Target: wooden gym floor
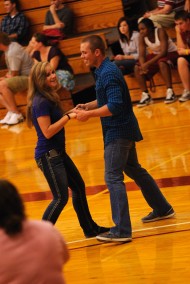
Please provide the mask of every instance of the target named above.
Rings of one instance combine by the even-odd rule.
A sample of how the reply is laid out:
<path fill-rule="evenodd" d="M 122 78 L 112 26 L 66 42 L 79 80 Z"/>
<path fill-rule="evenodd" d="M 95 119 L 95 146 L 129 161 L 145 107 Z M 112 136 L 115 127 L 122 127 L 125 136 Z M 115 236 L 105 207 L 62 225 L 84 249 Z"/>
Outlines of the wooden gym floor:
<path fill-rule="evenodd" d="M 164 105 L 163 100 L 141 109 L 137 109 L 134 105 L 134 110 L 138 119 L 144 138 L 142 142 L 137 143 L 139 158 L 140 163 L 151 173 L 158 183 L 166 197 L 173 206 L 176 212 L 175 218 L 147 224 L 141 224 L 141 218 L 151 211 L 145 202 L 138 187 L 127 176 L 125 180 L 128 194 L 133 230 L 133 241 L 127 244 L 103 243 L 98 242 L 95 238 L 85 239 L 77 219 L 70 200 L 61 215 L 56 225 L 67 241 L 71 257 L 64 270 L 67 283 L 78 284 L 100 284 L 149 283 L 153 284 L 187 283 L 190 276 L 189 268 L 190 250 L 190 130 L 190 101 L 181 104 L 177 102 L 170 105 Z M 46 181 L 37 167 L 33 158 L 33 153 L 36 141 L 35 131 L 27 128 L 25 122 L 11 127 L 4 125 L 0 128 L 1 137 L 0 142 L 0 176 L 10 180 L 16 185 L 25 201 L 28 217 L 32 219 L 40 219 L 51 197 Z M 67 151 L 78 167 L 86 183 L 89 206 L 93 217 L 97 223 L 103 226 L 112 226 L 109 198 L 109 194 L 104 182 L 103 144 L 99 119 L 94 118 L 84 123 L 72 120 L 66 127 Z"/>

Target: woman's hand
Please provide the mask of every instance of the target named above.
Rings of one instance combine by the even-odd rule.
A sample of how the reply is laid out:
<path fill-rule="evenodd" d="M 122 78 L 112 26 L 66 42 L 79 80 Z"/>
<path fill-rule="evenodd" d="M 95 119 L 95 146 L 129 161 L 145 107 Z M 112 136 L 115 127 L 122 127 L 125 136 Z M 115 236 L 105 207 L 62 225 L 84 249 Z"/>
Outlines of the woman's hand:
<path fill-rule="evenodd" d="M 68 112 L 68 116 L 70 117 L 70 119 L 76 118 L 77 114 L 73 112 L 69 113 Z"/>
<path fill-rule="evenodd" d="M 119 54 L 115 56 L 114 59 L 117 60 L 123 60 L 124 59 L 124 55 Z"/>

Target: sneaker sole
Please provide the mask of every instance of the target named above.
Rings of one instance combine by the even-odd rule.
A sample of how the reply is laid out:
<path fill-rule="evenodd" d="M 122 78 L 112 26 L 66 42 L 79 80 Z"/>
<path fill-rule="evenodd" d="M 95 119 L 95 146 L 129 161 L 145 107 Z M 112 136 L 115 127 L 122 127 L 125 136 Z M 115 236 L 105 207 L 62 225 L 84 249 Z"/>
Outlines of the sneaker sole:
<path fill-rule="evenodd" d="M 185 102 L 190 100 L 190 98 L 186 99 L 179 99 L 179 102 Z"/>
<path fill-rule="evenodd" d="M 147 106 L 153 103 L 153 100 L 150 101 L 150 102 L 143 104 L 137 104 L 138 109 L 139 108 Z"/>
<path fill-rule="evenodd" d="M 165 100 L 164 102 L 165 104 L 169 104 L 174 103 L 177 99 L 176 97 L 175 99 L 171 101 L 167 100 L 169 101 Z"/>
<path fill-rule="evenodd" d="M 124 238 L 126 237 L 120 238 L 109 238 L 100 236 L 96 236 L 96 238 L 98 241 L 107 242 L 131 242 L 132 240 L 132 238 Z"/>
<path fill-rule="evenodd" d="M 153 219 L 149 220 L 145 220 L 141 219 L 141 220 L 143 223 L 147 223 L 157 221 L 166 219 L 171 218 L 175 215 L 175 212 L 172 213 L 166 216 L 157 217 Z"/>
<path fill-rule="evenodd" d="M 17 123 L 11 123 L 13 124 L 9 123 L 5 123 L 8 125 L 15 125 L 20 123 L 24 121 L 24 119 L 20 119 Z"/>

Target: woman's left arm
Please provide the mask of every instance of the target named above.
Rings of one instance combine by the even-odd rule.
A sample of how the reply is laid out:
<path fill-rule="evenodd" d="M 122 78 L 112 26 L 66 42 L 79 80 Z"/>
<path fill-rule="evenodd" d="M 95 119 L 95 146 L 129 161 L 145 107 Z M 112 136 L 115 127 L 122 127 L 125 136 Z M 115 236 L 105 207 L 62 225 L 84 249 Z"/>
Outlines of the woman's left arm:
<path fill-rule="evenodd" d="M 59 64 L 60 58 L 58 55 L 53 57 L 52 57 L 50 61 L 50 64 L 54 70 L 57 70 Z"/>
<path fill-rule="evenodd" d="M 52 124 L 51 123 L 50 116 L 41 116 L 37 118 L 38 123 L 41 130 L 44 136 L 48 139 L 49 139 L 59 132 L 65 125 L 69 120 L 76 117 L 76 113 L 70 113 L 63 116 L 63 117 L 56 122 Z"/>

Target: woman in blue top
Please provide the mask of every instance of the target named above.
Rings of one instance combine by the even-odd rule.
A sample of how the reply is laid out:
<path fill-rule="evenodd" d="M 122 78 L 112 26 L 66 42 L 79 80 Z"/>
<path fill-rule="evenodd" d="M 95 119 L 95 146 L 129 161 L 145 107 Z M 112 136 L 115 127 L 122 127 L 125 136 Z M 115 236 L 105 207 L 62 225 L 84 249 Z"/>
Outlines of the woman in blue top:
<path fill-rule="evenodd" d="M 93 237 L 102 232 L 108 231 L 108 228 L 98 226 L 92 219 L 88 206 L 85 191 L 85 184 L 78 170 L 73 162 L 67 154 L 65 150 L 65 135 L 64 126 L 69 120 L 75 118 L 76 114 L 71 112 L 71 113 L 63 115 L 59 97 L 56 92 L 59 84 L 54 70 L 52 70 L 51 65 L 47 62 L 39 62 L 33 66 L 29 80 L 28 102 L 27 111 L 27 123 L 30 128 L 34 124 L 38 138 L 37 145 L 35 149 L 35 158 L 38 166 L 42 171 L 48 183 L 52 193 L 53 199 L 48 206 L 43 215 L 43 219 L 51 221 L 54 225 L 68 200 L 68 186 L 72 191 L 73 205 L 78 217 L 80 225 L 82 228 L 86 237 Z"/>

